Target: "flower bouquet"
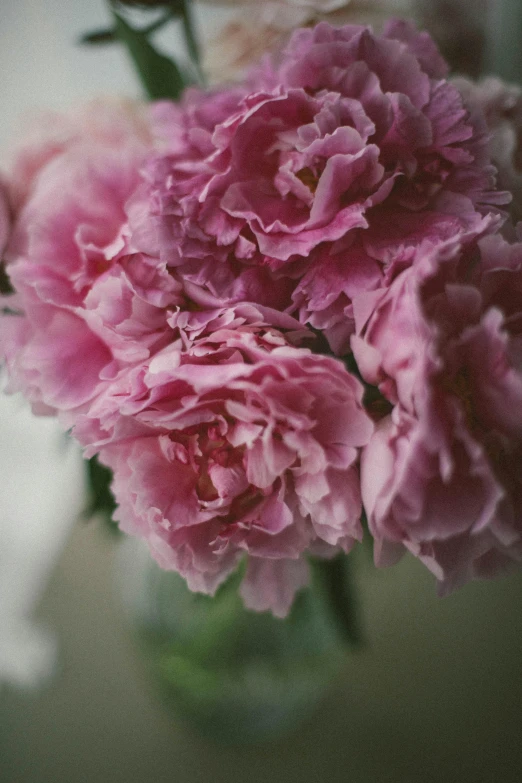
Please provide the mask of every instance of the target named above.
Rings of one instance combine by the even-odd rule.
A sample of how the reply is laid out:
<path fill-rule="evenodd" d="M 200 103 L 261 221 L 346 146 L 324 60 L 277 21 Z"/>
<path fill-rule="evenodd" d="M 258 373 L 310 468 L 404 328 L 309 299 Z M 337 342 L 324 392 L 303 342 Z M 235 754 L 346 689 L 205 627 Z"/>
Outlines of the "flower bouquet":
<path fill-rule="evenodd" d="M 239 711 L 240 690 L 255 691 L 262 707 L 251 720 L 272 721 L 281 682 L 265 672 L 253 682 L 252 662 L 272 657 L 290 684 L 279 727 L 321 690 L 309 672 L 321 671 L 320 685 L 332 675 L 343 642 L 358 640 L 346 556 L 365 537 L 372 542 L 376 566 L 391 565 L 409 551 L 434 574 L 440 594 L 519 566 L 522 559 L 522 248 L 506 188 L 518 183 L 513 107 L 522 105 L 520 93 L 497 82 L 494 87 L 448 80 L 448 67 L 430 36 L 406 21 L 390 20 L 380 34 L 363 25 L 331 26 L 327 21 L 296 30 L 284 45 L 252 67 L 236 82 L 205 89 L 188 2 L 170 2 L 150 26 L 134 27 L 124 3 L 110 3 L 114 27 L 85 39 L 119 40 L 128 47 L 152 101 L 97 101 L 52 122 L 21 146 L 1 184 L 0 233 L 3 247 L 1 345 L 11 391 L 22 391 L 37 415 L 54 415 L 83 447 L 104 506 L 115 501 L 114 519 L 121 530 L 145 542 L 161 571 L 154 571 L 154 607 L 146 606 L 148 638 L 157 653 L 157 671 L 169 682 L 185 712 L 213 724 L 223 703 L 248 725 L 251 715 Z M 181 19 L 191 63 L 183 67 L 154 48 L 152 33 L 173 18 Z M 191 593 L 181 592 L 173 572 L 183 577 Z M 233 665 L 244 673 L 232 684 Z M 512 143 L 498 144 L 500 130 Z"/>

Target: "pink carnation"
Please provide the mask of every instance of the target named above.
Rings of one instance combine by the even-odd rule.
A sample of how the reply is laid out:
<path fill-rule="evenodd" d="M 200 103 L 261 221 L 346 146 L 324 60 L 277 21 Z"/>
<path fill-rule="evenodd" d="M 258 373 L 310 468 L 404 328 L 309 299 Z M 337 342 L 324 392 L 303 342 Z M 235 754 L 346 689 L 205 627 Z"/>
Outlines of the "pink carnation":
<path fill-rule="evenodd" d="M 308 580 L 304 552 L 321 545 L 321 551 L 349 550 L 362 533 L 360 522 L 361 504 L 357 464 L 359 448 L 367 443 L 374 427 L 362 408 L 362 385 L 335 360 L 289 344 L 287 338 L 302 340 L 300 324 L 280 314 L 278 329 L 264 322 L 268 312 L 247 305 L 210 314 L 177 315 L 180 339 L 126 375 L 92 406 L 88 415 L 79 418 L 74 434 L 88 447 L 88 454 L 100 449 L 100 459 L 114 471 L 113 490 L 119 507 L 115 515 L 124 531 L 145 538 L 160 566 L 181 572 L 192 590 L 213 593 L 246 552 L 250 559 L 241 591 L 248 607 L 273 610 L 276 615 L 285 616 L 296 590 Z"/>
<path fill-rule="evenodd" d="M 142 181 L 138 171 L 152 148 L 151 130 L 146 137 L 141 124 L 134 125 L 134 115 L 127 119 L 128 108 L 113 105 L 107 111 L 114 121 L 105 126 L 97 114 L 93 129 L 88 124 L 83 132 L 78 128 L 60 145 L 46 139 L 23 149 L 14 170 L 28 176 L 7 180 L 11 194 L 18 193 L 19 208 L 15 213 L 13 233 L 6 255 L 8 276 L 17 293 L 3 300 L 8 313 L 2 320 L 2 349 L 7 362 L 12 390 L 23 390 L 37 412 L 72 411 L 88 403 L 122 367 L 148 357 L 150 350 L 165 342 L 164 333 L 169 331 L 162 308 L 168 303 L 178 303 L 180 288 L 156 257 L 137 251 L 128 224 L 128 213 L 137 212 L 130 199 Z M 21 199 L 19 188 L 22 183 L 24 195 Z"/>
<path fill-rule="evenodd" d="M 490 577 L 522 558 L 521 480 L 522 450 L 522 388 L 520 330 L 522 319 L 522 244 L 510 246 L 496 235 L 440 256 L 424 254 L 415 267 L 402 273 L 388 289 L 374 295 L 374 302 L 356 302 L 356 319 L 359 335 L 354 340 L 354 349 L 360 370 L 368 382 L 378 385 L 384 396 L 394 404 L 392 413 L 381 421 L 362 457 L 362 482 L 363 500 L 376 545 L 377 563 L 386 564 L 394 561 L 407 547 L 435 573 L 444 593 L 471 579 Z"/>
<path fill-rule="evenodd" d="M 498 170 L 498 185 L 513 194 L 513 200 L 510 206 L 511 219 L 515 226 L 522 218 L 522 88 L 517 85 L 504 83 L 499 79 L 490 77 L 476 83 L 463 79 L 456 80 L 457 85 L 467 100 L 479 106 L 483 112 L 490 132 L 489 149 L 492 161 Z"/>
<path fill-rule="evenodd" d="M 358 292 L 371 290 L 409 264 L 416 245 L 427 237 L 435 244 L 472 227 L 484 212 L 505 201 L 505 194 L 491 194 L 495 174 L 487 159 L 485 125 L 467 110 L 457 89 L 445 80 L 446 67 L 428 34 L 417 34 L 410 25 L 395 22 L 379 37 L 365 27 L 351 26 L 336 29 L 324 23 L 295 33 L 277 69 L 267 65 L 251 73 L 249 95 L 236 88 L 209 96 L 194 91 L 174 123 L 172 153 L 157 160 L 149 172 L 156 214 L 162 226 L 165 257 L 184 279 L 221 302 L 249 299 L 298 313 L 300 319 L 324 331 L 337 353 L 347 352 L 353 326 L 352 297 Z M 202 119 L 201 106 L 208 107 Z"/>
<path fill-rule="evenodd" d="M 117 148 L 138 140 L 147 146 L 151 141 L 151 129 L 149 111 L 145 104 L 126 100 L 105 98 L 93 100 L 70 111 L 66 114 L 58 112 L 41 112 L 32 117 L 27 117 L 27 127 L 23 128 L 24 140 L 15 151 L 8 179 L 10 200 L 14 210 L 18 211 L 27 199 L 41 172 L 53 159 L 77 144 L 110 147 Z"/>

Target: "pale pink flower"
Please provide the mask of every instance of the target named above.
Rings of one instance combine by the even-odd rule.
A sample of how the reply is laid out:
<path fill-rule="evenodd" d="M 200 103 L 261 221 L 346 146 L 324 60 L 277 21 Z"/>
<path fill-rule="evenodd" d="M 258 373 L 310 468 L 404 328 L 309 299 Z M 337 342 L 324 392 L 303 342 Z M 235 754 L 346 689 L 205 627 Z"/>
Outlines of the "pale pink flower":
<path fill-rule="evenodd" d="M 41 171 L 52 159 L 78 144 L 89 144 L 117 148 L 138 140 L 147 145 L 151 143 L 151 129 L 147 106 L 140 102 L 116 98 L 99 98 L 78 106 L 66 113 L 58 112 L 42 111 L 26 118 L 23 133 L 23 140 L 13 152 L 13 159 L 8 176 L 9 196 L 14 210 L 18 211 L 27 198 Z"/>
<path fill-rule="evenodd" d="M 249 68 L 265 54 L 279 52 L 284 48 L 292 32 L 299 27 L 312 26 L 322 20 L 334 25 L 355 24 L 369 24 L 379 31 L 391 17 L 415 17 L 415 0 L 318 0 L 275 0 L 260 3 L 246 0 L 235 4 L 234 15 L 229 16 L 217 35 L 211 36 L 205 47 L 203 67 L 212 84 L 241 80 Z"/>
<path fill-rule="evenodd" d="M 426 29 L 434 39 L 454 72 L 463 73 L 476 77 L 484 70 L 484 58 L 490 13 L 494 6 L 494 0 L 341 0 L 334 2 L 315 0 L 272 0 L 260 3 L 255 0 L 216 0 L 205 0 L 210 4 L 225 7 L 224 22 L 217 35 L 211 35 L 205 49 L 204 68 L 211 81 L 217 83 L 232 79 L 239 80 L 244 76 L 246 69 L 265 53 L 280 51 L 285 45 L 292 31 L 298 27 L 311 26 L 320 21 L 326 21 L 333 25 L 356 24 L 370 25 L 379 33 L 391 18 L 406 18 L 414 20 L 421 29 Z M 225 11 L 234 5 L 233 16 Z"/>
<path fill-rule="evenodd" d="M 246 604 L 255 609 L 271 609 L 281 617 L 287 612 L 296 590 L 307 581 L 307 568 L 301 557 L 320 542 L 332 553 L 339 549 L 347 551 L 363 536 L 360 521 L 361 507 L 357 464 L 359 448 L 367 443 L 374 427 L 362 408 L 362 385 L 335 360 L 289 344 L 286 338 L 303 339 L 299 323 L 280 315 L 280 328 L 271 327 L 272 314 L 248 305 L 209 314 L 177 315 L 180 338 L 122 378 L 94 403 L 87 416 L 80 416 L 74 433 L 86 445 L 88 454 L 100 449 L 100 459 L 114 471 L 113 491 L 119 506 L 115 517 L 126 532 L 145 538 L 160 566 L 181 572 L 192 590 L 213 593 L 245 553 L 250 559 L 242 590 Z"/>
<path fill-rule="evenodd" d="M 85 119 L 93 114 L 93 122 L 82 130 L 78 117 L 64 120 L 64 139 L 57 133 L 23 147 L 7 185 L 15 206 L 13 232 L 6 253 L 7 271 L 16 294 L 3 300 L 7 313 L 2 320 L 2 347 L 10 377 L 10 390 L 23 390 L 37 412 L 73 411 L 87 404 L 122 367 L 147 357 L 152 347 L 160 345 L 169 331 L 163 310 L 167 303 L 179 303 L 181 287 L 154 256 L 134 245 L 128 221 L 130 213 L 138 224 L 132 197 L 141 183 L 139 171 L 152 147 L 152 120 L 146 133 L 143 127 L 143 110 L 111 103 L 103 112 L 97 104 L 78 116 Z"/>
<path fill-rule="evenodd" d="M 381 421 L 362 457 L 362 493 L 371 531 L 376 541 L 376 559 L 379 564 L 391 564 L 406 547 L 434 572 L 444 593 L 471 579 L 491 577 L 522 559 L 521 477 L 522 453 L 522 390 L 520 326 L 522 322 L 522 244 L 510 246 L 496 235 L 456 248 L 442 258 L 426 252 L 386 290 L 374 295 L 374 302 L 356 302 L 356 322 L 360 335 L 353 340 L 358 366 L 368 382 L 378 385 L 383 395 L 394 405 L 392 412 Z"/>

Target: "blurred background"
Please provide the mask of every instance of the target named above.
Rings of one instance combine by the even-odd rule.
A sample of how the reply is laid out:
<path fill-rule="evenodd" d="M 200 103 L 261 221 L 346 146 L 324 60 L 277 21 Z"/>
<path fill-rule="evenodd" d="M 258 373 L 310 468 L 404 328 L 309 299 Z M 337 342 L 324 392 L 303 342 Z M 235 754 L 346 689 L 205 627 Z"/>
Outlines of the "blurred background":
<path fill-rule="evenodd" d="M 296 733 L 267 746 L 244 748 L 218 746 L 183 727 L 158 701 L 127 628 L 115 576 L 119 543 L 98 520 L 87 522 L 80 517 L 87 501 L 81 457 L 52 420 L 34 419 L 21 399 L 1 396 L 0 403 L 0 782 L 5 783 L 144 783 L 248 780 L 293 783 L 298 781 L 436 783 L 518 783 L 522 778 L 522 575 L 494 583 L 476 583 L 443 600 L 436 598 L 434 580 L 422 565 L 407 558 L 392 570 L 376 571 L 363 550 L 354 564 L 366 645 L 347 660 L 339 681 Z M 104 0 L 2 0 L 0 10 L 0 163 L 8 165 L 10 145 L 36 121 L 38 109 L 64 109 L 100 94 L 140 95 L 140 88 L 125 54 L 118 46 L 79 47 L 80 34 L 106 26 L 110 18 Z M 387 14 L 412 14 L 431 29 L 456 69 L 477 76 L 481 71 L 498 72 L 512 80 L 519 78 L 522 48 L 512 44 L 522 23 L 522 4 L 466 0 L 353 0 L 338 16 L 380 24 Z M 274 40 L 287 34 L 288 20 L 254 3 L 246 17 L 233 2 L 223 9 L 209 2 L 196 5 L 197 22 L 204 41 L 212 38 L 205 64 L 211 79 L 234 76 L 257 47 L 261 30 Z M 176 46 L 175 31 L 163 30 L 158 45 Z M 307 22 L 307 3 L 294 3 Z"/>

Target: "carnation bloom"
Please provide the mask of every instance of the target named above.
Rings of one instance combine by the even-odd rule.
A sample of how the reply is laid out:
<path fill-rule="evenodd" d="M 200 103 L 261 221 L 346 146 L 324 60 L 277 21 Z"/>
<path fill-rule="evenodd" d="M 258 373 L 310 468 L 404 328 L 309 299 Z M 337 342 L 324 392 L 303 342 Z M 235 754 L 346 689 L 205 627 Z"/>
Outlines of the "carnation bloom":
<path fill-rule="evenodd" d="M 377 563 L 390 564 L 406 548 L 421 559 L 436 575 L 443 593 L 471 579 L 494 576 L 509 565 L 522 560 L 521 478 L 522 452 L 522 384 L 520 342 L 522 275 L 522 244 L 511 246 L 496 235 L 440 256 L 420 251 L 420 262 L 399 276 L 389 289 L 373 294 L 374 302 L 356 302 L 356 318 L 359 334 L 353 341 L 357 362 L 366 380 L 376 385 L 394 405 L 392 413 L 381 421 L 362 457 L 362 482 L 363 500 L 376 546 Z"/>
<path fill-rule="evenodd" d="M 103 98 L 95 99 L 71 109 L 67 113 L 46 111 L 26 118 L 26 125 L 23 130 L 23 140 L 17 147 L 7 180 L 10 201 L 14 210 L 18 212 L 38 180 L 38 175 L 52 160 L 78 144 L 87 144 L 109 146 L 115 148 L 124 146 L 131 141 L 149 145 L 151 140 L 151 130 L 149 110 L 145 104 L 128 100 Z"/>
<path fill-rule="evenodd" d="M 7 183 L 15 211 L 12 237 L 6 252 L 7 271 L 16 293 L 3 301 L 8 313 L 2 321 L 2 348 L 10 372 L 11 390 L 23 390 L 37 412 L 72 411 L 86 404 L 121 367 L 147 356 L 151 347 L 158 345 L 167 327 L 162 309 L 167 302 L 179 302 L 179 286 L 160 265 L 158 259 L 135 248 L 127 223 L 130 198 L 142 181 L 138 172 L 153 144 L 150 117 L 148 130 L 144 126 L 143 110 L 121 104 L 110 104 L 101 111 L 98 104 L 92 105 L 92 124 L 81 126 L 73 120 L 64 119 L 63 137 L 56 132 L 22 147 Z M 81 115 L 84 121 L 91 115 L 84 109 Z"/>
<path fill-rule="evenodd" d="M 216 36 L 211 38 L 205 48 L 203 67 L 212 82 L 219 83 L 243 78 L 247 69 L 268 52 L 279 52 L 288 41 L 291 33 L 299 27 L 311 26 L 322 20 L 338 26 L 350 23 L 370 24 L 379 30 L 390 17 L 411 17 L 415 15 L 415 0 L 339 0 L 272 0 L 261 4 L 248 0 L 238 3 L 234 1 L 234 15 L 226 23 Z"/>
<path fill-rule="evenodd" d="M 504 83 L 500 79 L 489 77 L 477 83 L 462 79 L 454 80 L 467 100 L 479 106 L 483 111 L 490 134 L 489 149 L 492 161 L 498 170 L 498 185 L 513 194 L 513 200 L 510 206 L 510 212 L 513 225 L 522 220 L 522 88 L 517 85 Z"/>
<path fill-rule="evenodd" d="M 338 361 L 289 344 L 288 339 L 302 339 L 302 328 L 290 318 L 244 305 L 211 313 L 174 315 L 180 339 L 131 371 L 94 403 L 87 415 L 79 417 L 75 432 L 90 454 L 100 450 L 100 459 L 114 471 L 113 491 L 119 506 L 115 517 L 124 531 L 145 538 L 160 566 L 181 572 L 192 590 L 212 593 L 247 553 L 248 565 L 241 592 L 248 607 L 286 615 L 295 591 L 307 581 L 306 551 L 347 551 L 362 534 L 360 522 L 361 504 L 357 463 L 359 448 L 367 443 L 374 427 L 362 408 L 362 386 Z"/>
<path fill-rule="evenodd" d="M 427 34 L 417 34 L 409 24 L 394 22 L 378 37 L 365 27 L 349 26 L 337 29 L 325 23 L 295 32 L 277 68 L 266 64 L 249 74 L 250 93 L 223 90 L 212 98 L 196 92 L 188 96 L 181 120 L 172 127 L 172 154 L 160 158 L 149 170 L 155 210 L 163 227 L 165 258 L 182 276 L 224 303 L 247 298 L 298 313 L 300 320 L 324 331 L 336 353 L 346 353 L 353 328 L 352 298 L 357 291 L 374 289 L 409 264 L 414 248 L 427 237 L 435 244 L 474 225 L 482 213 L 505 201 L 505 194 L 492 193 L 494 171 L 487 160 L 485 126 L 469 113 L 456 88 L 445 80 L 446 66 Z M 223 112 L 227 94 L 231 99 L 226 117 Z M 202 124 L 200 106 L 208 107 Z"/>

